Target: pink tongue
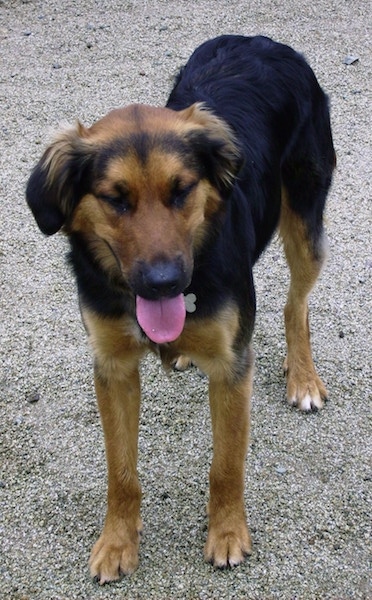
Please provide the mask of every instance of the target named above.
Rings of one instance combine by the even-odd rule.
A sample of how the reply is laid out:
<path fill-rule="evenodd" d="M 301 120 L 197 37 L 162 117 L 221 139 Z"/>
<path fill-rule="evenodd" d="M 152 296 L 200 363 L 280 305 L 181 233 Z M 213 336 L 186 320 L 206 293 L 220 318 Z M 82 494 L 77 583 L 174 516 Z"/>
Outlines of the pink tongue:
<path fill-rule="evenodd" d="M 174 298 L 164 298 L 154 301 L 145 299 L 139 296 L 136 297 L 136 312 L 138 323 L 149 338 L 154 342 L 159 344 L 173 341 L 178 338 L 183 329 L 185 320 L 186 312 L 184 299 L 184 295 L 181 294 Z"/>

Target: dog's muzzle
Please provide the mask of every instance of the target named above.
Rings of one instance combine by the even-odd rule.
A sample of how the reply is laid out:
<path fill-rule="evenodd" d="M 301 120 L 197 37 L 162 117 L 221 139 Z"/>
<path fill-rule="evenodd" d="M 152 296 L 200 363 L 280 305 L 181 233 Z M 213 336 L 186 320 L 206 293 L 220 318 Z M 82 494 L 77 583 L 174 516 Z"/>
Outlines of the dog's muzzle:
<path fill-rule="evenodd" d="M 171 342 L 178 338 L 182 331 L 184 326 L 186 315 L 185 301 L 183 291 L 189 285 L 191 277 L 181 258 L 171 260 L 160 259 L 151 263 L 143 262 L 138 263 L 131 282 L 132 288 L 136 296 L 136 315 L 138 323 L 149 339 L 158 344 Z"/>

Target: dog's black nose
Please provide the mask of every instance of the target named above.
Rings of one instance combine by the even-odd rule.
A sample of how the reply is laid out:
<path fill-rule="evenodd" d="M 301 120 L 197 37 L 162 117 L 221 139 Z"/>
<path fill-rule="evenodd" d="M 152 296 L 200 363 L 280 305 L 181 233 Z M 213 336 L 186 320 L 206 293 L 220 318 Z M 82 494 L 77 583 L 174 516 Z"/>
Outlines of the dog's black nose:
<path fill-rule="evenodd" d="M 146 285 L 149 290 L 156 295 L 168 296 L 177 293 L 180 279 L 182 275 L 178 266 L 173 262 L 161 262 L 149 266 L 144 273 L 144 280 Z"/>
<path fill-rule="evenodd" d="M 133 288 L 136 294 L 150 300 L 155 300 L 164 297 L 174 297 L 183 292 L 189 283 L 185 267 L 181 259 L 169 260 L 162 260 L 152 263 L 141 263 L 138 268 L 132 283 Z"/>

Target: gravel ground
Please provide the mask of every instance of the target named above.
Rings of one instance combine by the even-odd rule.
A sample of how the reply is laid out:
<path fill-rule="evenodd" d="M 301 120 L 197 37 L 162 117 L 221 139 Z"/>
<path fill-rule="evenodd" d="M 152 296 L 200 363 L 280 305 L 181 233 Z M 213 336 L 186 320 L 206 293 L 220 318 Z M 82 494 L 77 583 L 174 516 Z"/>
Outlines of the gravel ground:
<path fill-rule="evenodd" d="M 1 449 L 0 596 L 3 600 L 194 599 L 372 599 L 371 570 L 371 232 L 372 228 L 370 177 L 371 153 L 371 13 L 366 0 L 288 0 L 217 1 L 161 0 L 125 1 L 113 0 L 0 0 L 1 187 L 0 248 L 1 276 Z M 74 283 L 65 263 L 66 242 L 60 235 L 47 240 L 39 233 L 24 203 L 24 188 L 30 169 L 39 157 L 52 127 L 79 117 L 87 126 L 112 108 L 136 101 L 160 105 L 165 102 L 174 74 L 196 46 L 207 38 L 224 33 L 265 34 L 303 51 L 330 97 L 338 168 L 327 211 L 330 259 L 310 303 L 315 359 L 329 390 L 329 401 L 324 411 L 310 416 L 287 407 L 281 365 L 285 351 L 282 312 L 288 277 L 279 245 L 274 243 L 256 268 L 258 315 L 255 337 L 256 367 L 250 452 L 247 459 L 246 502 L 253 539 L 253 555 L 235 570 L 217 571 L 202 562 L 202 549 L 206 534 L 205 508 L 211 441 L 205 379 L 196 370 L 167 377 L 153 358 L 143 363 L 143 403 L 140 438 L 140 474 L 144 490 L 143 515 L 145 526 L 138 571 L 131 577 L 102 588 L 90 580 L 87 565 L 90 549 L 100 530 L 104 516 L 106 476 L 102 434 L 93 391 L 91 358 L 78 312 Z M 360 58 L 351 65 L 343 64 L 346 55 Z"/>

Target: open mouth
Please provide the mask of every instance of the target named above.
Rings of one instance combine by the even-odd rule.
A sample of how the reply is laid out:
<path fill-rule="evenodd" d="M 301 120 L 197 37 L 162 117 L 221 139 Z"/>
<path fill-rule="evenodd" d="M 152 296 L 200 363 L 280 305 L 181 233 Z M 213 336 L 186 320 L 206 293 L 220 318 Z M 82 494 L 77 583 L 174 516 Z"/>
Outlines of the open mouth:
<path fill-rule="evenodd" d="M 186 310 L 184 294 L 182 293 L 173 298 L 165 297 L 154 300 L 149 300 L 137 295 L 136 298 L 136 314 L 138 322 L 141 327 L 150 340 L 158 344 L 171 342 L 175 340 L 179 337 L 183 330 L 186 316 Z"/>

